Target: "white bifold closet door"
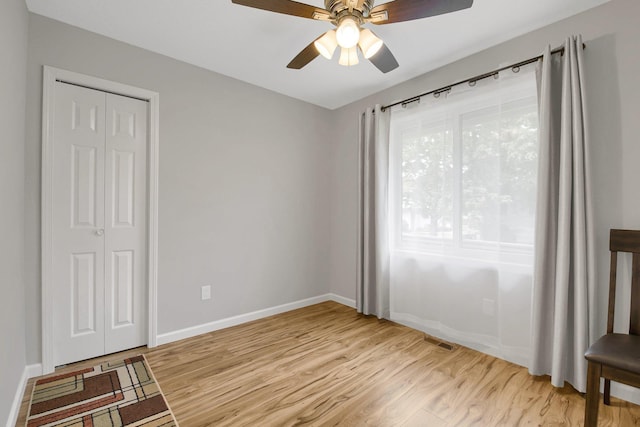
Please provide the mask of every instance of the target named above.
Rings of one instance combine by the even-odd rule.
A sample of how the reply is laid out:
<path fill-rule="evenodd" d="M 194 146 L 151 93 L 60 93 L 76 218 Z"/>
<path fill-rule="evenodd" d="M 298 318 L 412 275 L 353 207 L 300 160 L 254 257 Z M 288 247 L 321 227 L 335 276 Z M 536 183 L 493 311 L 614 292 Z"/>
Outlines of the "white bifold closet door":
<path fill-rule="evenodd" d="M 52 153 L 53 160 L 52 209 L 53 298 L 54 364 L 59 365 L 144 345 L 147 341 L 147 259 L 146 255 L 147 209 L 147 102 L 68 84 L 56 82 Z"/>

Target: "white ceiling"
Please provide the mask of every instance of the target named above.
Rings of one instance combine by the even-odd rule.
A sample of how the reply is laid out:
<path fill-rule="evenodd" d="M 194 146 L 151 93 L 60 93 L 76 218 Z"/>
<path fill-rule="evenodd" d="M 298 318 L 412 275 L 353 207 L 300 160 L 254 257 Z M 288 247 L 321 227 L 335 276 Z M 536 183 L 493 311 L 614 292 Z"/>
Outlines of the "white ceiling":
<path fill-rule="evenodd" d="M 337 108 L 481 50 L 603 3 L 610 0 L 475 0 L 473 7 L 464 11 L 413 21 L 372 27 L 378 36 L 384 40 L 400 64 L 396 70 L 383 74 L 367 61 L 362 59 L 358 66 L 344 67 L 337 63 L 337 52 L 331 62 L 320 56 L 301 70 L 290 70 L 285 67 L 293 57 L 313 40 L 332 26 L 328 23 L 258 10 L 233 4 L 227 0 L 25 0 L 30 11 L 241 80 L 330 109 Z M 308 4 L 324 8 L 324 0 L 307 0 Z M 380 0 L 375 5 L 387 2 Z"/>

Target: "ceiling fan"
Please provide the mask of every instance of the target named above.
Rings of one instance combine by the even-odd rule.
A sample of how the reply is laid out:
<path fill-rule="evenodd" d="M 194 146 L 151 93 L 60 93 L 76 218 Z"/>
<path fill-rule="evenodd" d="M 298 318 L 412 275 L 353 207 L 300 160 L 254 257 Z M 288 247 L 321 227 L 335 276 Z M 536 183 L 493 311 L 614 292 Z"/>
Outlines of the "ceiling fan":
<path fill-rule="evenodd" d="M 454 12 L 471 7 L 474 0 L 394 0 L 374 7 L 374 0 L 324 0 L 325 9 L 290 0 L 232 0 L 232 3 L 274 12 L 333 23 L 337 28 L 328 31 L 319 37 L 302 50 L 286 67 L 300 70 L 319 55 L 331 59 L 337 47 L 341 47 L 339 65 L 349 66 L 358 64 L 358 47 L 364 57 L 385 74 L 398 67 L 398 62 L 384 43 L 369 28 L 363 28 L 364 24 L 372 23 L 378 25 L 407 21 Z"/>

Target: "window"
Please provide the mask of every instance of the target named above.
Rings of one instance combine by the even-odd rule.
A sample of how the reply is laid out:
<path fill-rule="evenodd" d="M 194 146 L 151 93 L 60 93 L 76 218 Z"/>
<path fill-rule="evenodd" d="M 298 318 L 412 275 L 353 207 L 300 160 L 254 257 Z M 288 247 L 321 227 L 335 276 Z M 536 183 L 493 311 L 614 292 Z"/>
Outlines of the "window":
<path fill-rule="evenodd" d="M 538 125 L 537 102 L 535 80 L 514 78 L 490 88 L 466 88 L 457 93 L 440 95 L 416 106 L 410 106 L 392 114 L 391 137 L 391 190 L 394 249 L 444 253 L 456 256 L 479 258 L 493 257 L 498 253 L 516 263 L 530 263 L 533 249 L 538 145 L 537 140 Z"/>

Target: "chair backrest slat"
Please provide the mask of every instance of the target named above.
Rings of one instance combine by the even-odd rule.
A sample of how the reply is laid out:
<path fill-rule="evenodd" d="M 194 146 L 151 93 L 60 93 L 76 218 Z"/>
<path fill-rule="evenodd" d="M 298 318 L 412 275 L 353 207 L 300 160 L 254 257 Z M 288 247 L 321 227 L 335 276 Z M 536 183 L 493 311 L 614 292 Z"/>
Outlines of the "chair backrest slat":
<path fill-rule="evenodd" d="M 610 232 L 610 241 L 611 261 L 608 314 L 607 333 L 612 333 L 613 329 L 615 305 L 617 270 L 617 252 L 633 253 L 632 264 L 632 275 L 630 321 L 629 333 L 635 335 L 640 335 L 640 231 L 636 230 L 620 230 L 612 229 Z"/>
<path fill-rule="evenodd" d="M 629 333 L 633 335 L 640 335 L 640 254 L 635 253 L 633 254 L 632 269 L 631 303 L 630 320 L 630 328 Z"/>
<path fill-rule="evenodd" d="M 614 323 L 615 303 L 616 285 L 617 263 L 617 251 L 611 251 L 610 270 L 609 297 L 608 306 L 607 329 L 607 333 L 613 333 Z"/>

